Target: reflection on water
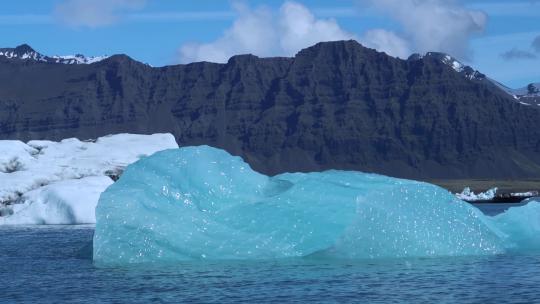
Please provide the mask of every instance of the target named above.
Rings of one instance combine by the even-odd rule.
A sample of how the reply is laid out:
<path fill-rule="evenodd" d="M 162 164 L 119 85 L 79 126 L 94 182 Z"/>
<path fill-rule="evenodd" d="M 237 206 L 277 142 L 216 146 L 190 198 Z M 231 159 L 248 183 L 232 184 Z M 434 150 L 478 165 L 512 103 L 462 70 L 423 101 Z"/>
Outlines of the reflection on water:
<path fill-rule="evenodd" d="M 484 214 L 492 216 L 495 215 L 502 213 L 508 209 L 512 207 L 517 207 L 526 205 L 526 203 L 480 203 L 476 204 L 471 204 L 481 210 Z"/>

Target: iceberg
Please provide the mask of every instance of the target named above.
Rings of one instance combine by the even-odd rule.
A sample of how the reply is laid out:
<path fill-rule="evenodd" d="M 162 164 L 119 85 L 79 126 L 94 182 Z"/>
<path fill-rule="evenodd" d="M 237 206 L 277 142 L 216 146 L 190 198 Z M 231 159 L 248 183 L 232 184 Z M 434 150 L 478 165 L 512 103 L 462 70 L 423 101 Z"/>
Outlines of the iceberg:
<path fill-rule="evenodd" d="M 382 258 L 480 255 L 501 254 L 512 248 L 517 250 L 537 235 L 531 234 L 521 241 L 515 238 L 528 224 L 513 227 L 514 211 L 494 219 L 483 215 L 478 209 L 458 199 L 448 191 L 431 184 L 351 171 L 333 171 L 306 173 L 287 173 L 270 177 L 255 172 L 241 158 L 233 156 L 222 150 L 206 146 L 198 146 L 162 151 L 138 161 L 128 167 L 120 179 L 101 195 L 96 210 L 96 226 L 93 243 L 93 258 L 96 264 L 118 264 L 172 262 L 194 260 L 267 259 L 299 257 L 361 259 Z M 530 212 L 519 212 L 521 217 L 529 214 L 528 221 L 538 221 L 539 208 L 532 205 Z"/>
<path fill-rule="evenodd" d="M 473 201 L 490 200 L 494 199 L 496 195 L 496 193 L 498 189 L 497 187 L 493 188 L 490 189 L 485 192 L 481 192 L 477 194 L 474 193 L 469 187 L 465 187 L 461 193 L 456 193 L 456 195 L 459 199 L 468 201 L 473 202 Z"/>
<path fill-rule="evenodd" d="M 0 213 L 4 214 L 0 219 L 0 224 L 10 225 L 63 224 L 61 225 L 76 224 L 90 224 L 95 223 L 95 207 L 101 193 L 114 182 L 109 177 L 103 176 L 94 176 L 79 179 L 67 180 L 56 182 L 50 184 L 25 193 L 20 199 L 23 203 L 14 204 L 9 207 L 0 208 Z"/>
<path fill-rule="evenodd" d="M 43 140 L 35 140 L 25 143 L 15 140 L 0 140 L 0 205 L 0 224 L 72 224 L 95 223 L 94 210 L 101 192 L 130 164 L 141 158 L 165 149 L 179 148 L 172 134 L 137 135 L 133 134 L 118 134 L 101 137 L 95 140 L 83 141 L 73 138 L 63 140 L 59 142 Z M 84 215 L 77 212 L 86 210 Z M 70 195 L 68 188 L 73 190 Z"/>
<path fill-rule="evenodd" d="M 503 213 L 490 218 L 495 231 L 497 231 L 500 238 L 504 241 L 507 252 L 522 253 L 535 253 L 540 252 L 540 202 L 531 200 L 526 205 L 517 207 L 512 207 Z"/>

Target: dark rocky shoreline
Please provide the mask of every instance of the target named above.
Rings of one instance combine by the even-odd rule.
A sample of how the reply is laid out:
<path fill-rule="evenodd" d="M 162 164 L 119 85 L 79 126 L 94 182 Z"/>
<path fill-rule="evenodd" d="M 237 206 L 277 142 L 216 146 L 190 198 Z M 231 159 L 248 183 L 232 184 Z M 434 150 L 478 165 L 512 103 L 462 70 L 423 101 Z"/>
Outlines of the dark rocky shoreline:
<path fill-rule="evenodd" d="M 519 196 L 508 194 L 502 194 L 496 195 L 493 199 L 489 200 L 464 200 L 467 202 L 476 204 L 493 203 L 503 203 L 501 204 L 510 203 L 521 203 L 525 200 L 538 197 L 538 192 L 534 195 L 523 196 Z"/>
<path fill-rule="evenodd" d="M 453 193 L 461 193 L 465 187 L 469 187 L 473 192 L 478 193 L 485 192 L 493 188 L 498 188 L 494 198 L 490 200 L 484 200 L 468 201 L 472 203 L 519 203 L 526 199 L 539 196 L 540 186 L 540 180 L 536 179 L 512 180 L 501 180 L 479 179 L 447 179 L 445 180 L 426 180 L 426 182 L 432 183 L 444 188 Z M 526 193 L 529 192 L 536 192 L 536 195 L 529 195 L 525 196 L 521 195 L 514 195 L 517 193 Z"/>

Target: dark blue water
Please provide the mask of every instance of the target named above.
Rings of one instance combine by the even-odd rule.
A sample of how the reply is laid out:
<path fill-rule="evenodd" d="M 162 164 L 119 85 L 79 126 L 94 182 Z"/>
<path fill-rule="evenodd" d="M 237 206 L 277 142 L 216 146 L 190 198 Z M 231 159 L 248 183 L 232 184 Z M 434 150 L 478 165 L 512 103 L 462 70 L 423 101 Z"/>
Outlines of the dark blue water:
<path fill-rule="evenodd" d="M 407 303 L 540 303 L 540 255 L 504 255 L 484 257 L 476 257 L 355 261 L 327 261 L 303 259 L 250 262 L 207 262 L 185 263 L 155 267 L 117 268 L 97 268 L 93 266 L 88 250 L 83 248 L 92 240 L 93 226 L 48 226 L 44 227 L 0 227 L 0 303 L 116 303 L 247 302 L 251 303 L 314 302 Z M 487 213 L 500 212 L 486 205 L 480 207 Z"/>

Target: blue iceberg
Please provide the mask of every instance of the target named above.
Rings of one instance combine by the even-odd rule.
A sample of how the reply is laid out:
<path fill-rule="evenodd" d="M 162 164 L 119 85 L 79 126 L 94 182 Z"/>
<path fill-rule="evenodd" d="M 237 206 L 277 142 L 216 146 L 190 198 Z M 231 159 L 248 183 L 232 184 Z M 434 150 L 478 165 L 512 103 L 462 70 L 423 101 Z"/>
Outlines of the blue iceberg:
<path fill-rule="evenodd" d="M 129 166 L 118 182 L 112 185 L 101 195 L 96 211 L 96 223 L 93 258 L 96 263 L 115 264 L 169 262 L 205 259 L 266 259 L 300 257 L 357 259 L 407 257 L 478 255 L 498 254 L 522 248 L 536 249 L 538 245 L 540 203 L 530 203 L 527 210 L 515 210 L 494 218 L 484 216 L 479 210 L 460 200 L 445 190 L 431 184 L 351 171 L 333 171 L 306 173 L 288 173 L 270 177 L 255 172 L 241 158 L 233 156 L 222 150 L 206 146 L 198 146 L 163 151 L 142 159 Z M 530 231 L 530 224 L 519 222 L 528 216 L 527 221 L 536 221 L 535 231 Z"/>

